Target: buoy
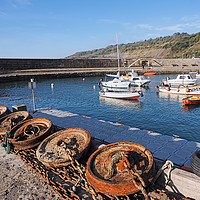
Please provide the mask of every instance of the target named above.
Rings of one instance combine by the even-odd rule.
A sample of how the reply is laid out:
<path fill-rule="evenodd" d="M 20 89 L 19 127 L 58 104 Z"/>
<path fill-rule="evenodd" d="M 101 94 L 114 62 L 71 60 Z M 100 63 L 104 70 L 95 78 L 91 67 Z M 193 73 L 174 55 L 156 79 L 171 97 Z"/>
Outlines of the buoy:
<path fill-rule="evenodd" d="M 85 81 L 85 78 L 83 78 L 83 81 Z"/>
<path fill-rule="evenodd" d="M 168 86 L 167 91 L 170 91 L 170 87 L 169 88 Z"/>
<path fill-rule="evenodd" d="M 97 88 L 95 87 L 97 86 L 93 85 L 93 89 Z"/>
<path fill-rule="evenodd" d="M 186 90 L 186 92 L 189 92 L 190 91 L 188 87 Z"/>
<path fill-rule="evenodd" d="M 54 87 L 54 83 L 51 83 L 51 88 L 53 88 Z"/>

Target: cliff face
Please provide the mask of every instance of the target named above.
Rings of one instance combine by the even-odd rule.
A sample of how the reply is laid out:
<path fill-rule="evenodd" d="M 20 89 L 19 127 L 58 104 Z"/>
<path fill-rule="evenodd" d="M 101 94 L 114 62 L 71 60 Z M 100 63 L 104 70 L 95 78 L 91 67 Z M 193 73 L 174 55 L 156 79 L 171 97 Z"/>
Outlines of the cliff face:
<path fill-rule="evenodd" d="M 176 33 L 171 36 L 159 37 L 160 38 L 151 39 L 143 41 L 119 45 L 120 52 L 122 53 L 123 58 L 137 59 L 138 58 L 147 57 L 160 59 L 165 58 L 185 58 L 200 57 L 200 32 L 198 33 L 190 35 L 186 33 Z M 105 48 L 97 49 L 90 51 L 78 52 L 68 57 L 69 58 L 117 58 L 116 51 L 116 45 L 111 45 Z"/>

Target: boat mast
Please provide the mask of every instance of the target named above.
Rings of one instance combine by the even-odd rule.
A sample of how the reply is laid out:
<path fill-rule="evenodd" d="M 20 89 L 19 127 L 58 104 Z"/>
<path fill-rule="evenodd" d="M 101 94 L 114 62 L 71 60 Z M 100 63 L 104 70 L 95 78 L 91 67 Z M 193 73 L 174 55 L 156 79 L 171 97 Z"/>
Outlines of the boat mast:
<path fill-rule="evenodd" d="M 120 67 L 119 58 L 119 54 L 118 41 L 117 33 L 116 32 L 116 37 L 117 47 L 117 51 L 118 65 L 118 72 L 120 72 Z"/>

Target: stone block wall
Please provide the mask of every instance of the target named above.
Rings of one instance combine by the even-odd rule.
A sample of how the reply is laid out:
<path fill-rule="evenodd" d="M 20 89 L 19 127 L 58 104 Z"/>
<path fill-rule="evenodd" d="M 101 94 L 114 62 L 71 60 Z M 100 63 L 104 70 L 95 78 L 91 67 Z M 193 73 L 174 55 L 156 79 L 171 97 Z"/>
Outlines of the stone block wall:
<path fill-rule="evenodd" d="M 22 70 L 31 69 L 38 69 L 67 68 L 87 68 L 108 67 L 116 67 L 117 65 L 117 59 L 0 59 L 0 69 L 1 73 L 4 71 Z"/>

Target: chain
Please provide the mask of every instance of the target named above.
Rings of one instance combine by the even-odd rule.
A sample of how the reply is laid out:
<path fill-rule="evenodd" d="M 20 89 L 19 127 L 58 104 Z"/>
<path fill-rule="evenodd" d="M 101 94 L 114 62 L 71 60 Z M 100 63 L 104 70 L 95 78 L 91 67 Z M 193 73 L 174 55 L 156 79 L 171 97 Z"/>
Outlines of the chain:
<path fill-rule="evenodd" d="M 131 166 L 127 164 L 127 160 L 126 162 L 124 162 L 125 167 L 126 167 L 131 175 L 132 175 L 133 179 L 132 178 L 133 183 L 137 189 L 141 191 L 145 199 L 145 200 L 149 200 L 149 198 L 145 189 L 145 185 L 144 181 L 140 175 L 136 172 L 134 172 L 132 168 L 128 167 Z M 138 184 L 135 179 L 136 179 L 142 184 Z"/>

